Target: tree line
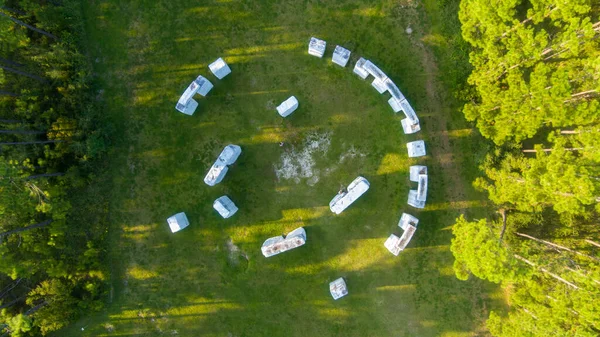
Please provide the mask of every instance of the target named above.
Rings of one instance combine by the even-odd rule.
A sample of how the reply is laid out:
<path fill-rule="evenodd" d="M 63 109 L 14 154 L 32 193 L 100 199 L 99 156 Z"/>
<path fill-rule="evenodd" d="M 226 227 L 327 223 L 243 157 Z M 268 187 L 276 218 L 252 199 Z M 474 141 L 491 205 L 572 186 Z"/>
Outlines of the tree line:
<path fill-rule="evenodd" d="M 471 46 L 470 60 L 473 70 L 468 80 L 475 93 L 462 109 L 467 120 L 474 122 L 482 135 L 490 140 L 488 153 L 481 161 L 482 176 L 473 183 L 476 187 L 487 192 L 496 209 L 496 214 L 485 219 L 468 219 L 463 215 L 454 224 L 451 249 L 455 257 L 454 267 L 457 278 L 466 279 L 471 275 L 501 284 L 507 294 L 510 307 L 507 313 L 492 311 L 486 323 L 493 336 L 600 336 L 600 232 L 598 227 L 600 207 L 600 8 L 598 1 L 576 0 L 508 0 L 504 1 L 462 0 L 459 13 L 463 37 Z"/>
<path fill-rule="evenodd" d="M 108 148 L 110 126 L 102 119 L 101 106 L 96 97 L 90 63 L 81 51 L 84 32 L 79 1 L 59 1 L 0 0 L 0 336 L 30 336 L 43 335 L 61 328 L 78 317 L 81 311 L 101 309 L 107 272 L 102 261 L 102 242 L 107 230 L 102 216 L 96 221 L 82 222 L 90 219 L 84 215 L 92 208 L 102 208 L 101 203 L 83 207 L 77 193 L 94 183 L 95 165 Z"/>

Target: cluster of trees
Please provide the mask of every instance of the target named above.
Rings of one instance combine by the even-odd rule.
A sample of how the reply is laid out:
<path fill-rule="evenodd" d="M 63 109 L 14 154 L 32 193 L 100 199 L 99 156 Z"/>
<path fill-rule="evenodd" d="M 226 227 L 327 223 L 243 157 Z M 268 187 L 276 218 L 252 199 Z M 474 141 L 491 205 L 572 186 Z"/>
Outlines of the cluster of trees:
<path fill-rule="evenodd" d="M 465 280 L 471 275 L 501 284 L 509 295 L 510 310 L 506 313 L 491 312 L 487 325 L 494 336 L 600 336 L 600 245 L 598 225 L 600 210 L 600 7 L 597 2 L 586 0 L 508 0 L 504 1 L 462 0 L 459 13 L 464 39 L 473 47 L 469 57 L 474 70 L 468 79 L 476 94 L 463 110 L 467 119 L 475 122 L 481 134 L 493 142 L 481 166 L 484 176 L 475 180 L 475 186 L 488 192 L 490 200 L 497 206 L 498 215 L 490 218 L 470 221 L 462 217 L 456 220 L 451 248 L 456 259 L 454 267 L 457 277 Z"/>
<path fill-rule="evenodd" d="M 81 210 L 73 206 L 75 195 L 93 181 L 94 163 L 106 151 L 107 127 L 100 126 L 100 113 L 94 95 L 92 78 L 87 58 L 79 52 L 83 32 L 79 1 L 0 0 L 0 336 L 35 336 L 59 329 L 75 318 L 82 309 L 99 309 L 102 304 L 106 272 L 101 260 L 102 240 L 107 230 L 103 223 L 81 223 Z"/>

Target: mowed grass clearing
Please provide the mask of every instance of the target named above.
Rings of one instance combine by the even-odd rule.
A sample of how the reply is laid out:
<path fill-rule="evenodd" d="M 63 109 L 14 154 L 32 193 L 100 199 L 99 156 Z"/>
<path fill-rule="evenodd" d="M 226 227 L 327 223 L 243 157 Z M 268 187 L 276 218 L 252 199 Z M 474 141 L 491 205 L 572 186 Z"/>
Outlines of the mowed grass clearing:
<path fill-rule="evenodd" d="M 445 112 L 431 109 L 436 106 L 427 95 L 428 68 L 418 44 L 426 27 L 419 27 L 422 8 L 411 1 L 328 1 L 205 1 L 194 3 L 176 0 L 128 1 L 88 1 L 84 5 L 90 54 L 103 89 L 99 94 L 118 130 L 106 175 L 111 184 L 111 232 L 108 244 L 112 286 L 105 311 L 77 322 L 60 336 L 471 336 L 480 334 L 489 309 L 500 305 L 498 290 L 480 281 L 461 282 L 453 277 L 450 227 L 460 208 L 484 206 L 471 191 L 454 200 L 447 197 L 455 186 L 444 175 L 444 165 L 434 157 L 407 159 L 405 142 L 424 138 L 429 149 L 437 147 L 440 132 L 465 137 L 460 125 L 435 123 Z M 381 95 L 351 72 L 359 56 L 372 60 L 397 83 L 421 117 L 423 132 L 406 137 L 400 125 L 401 114 L 395 115 L 386 102 L 389 95 Z M 408 167 L 415 164 L 429 165 L 430 185 L 427 208 L 419 212 L 405 204 L 409 188 Z M 401 233 L 396 224 L 402 212 L 414 214 L 422 221 L 408 249 L 395 258 L 382 245 L 390 233 Z M 266 238 L 283 234 L 301 226 L 307 230 L 307 245 L 266 260 L 259 249 Z M 173 109 L 181 93 L 198 74 L 207 77 L 215 86 L 206 98 L 195 97 L 201 103 L 194 116 L 186 116 Z M 333 215 L 327 206 L 332 197 L 359 174 L 371 182 L 371 189 L 340 216 Z M 221 183 L 211 188 L 203 183 L 203 177 L 225 145 L 239 144 L 244 152 Z M 214 199 L 227 194 L 241 210 L 231 218 L 223 219 L 211 208 Z M 292 94 L 300 100 L 300 108 L 286 120 L 278 116 L 274 107 Z M 192 225 L 180 233 L 171 234 L 165 218 L 183 210 Z M 338 301 L 331 299 L 327 283 L 339 277 L 345 277 L 350 295 Z M 216 80 L 206 65 L 222 56 L 234 71 L 223 80 Z M 322 59 L 307 55 L 307 42 L 312 35 L 328 41 L 326 56 Z M 354 52 L 346 69 L 329 61 L 336 43 Z M 278 172 L 287 162 L 292 164 L 288 177 Z M 411 36 L 404 31 L 409 24 L 416 28 Z"/>

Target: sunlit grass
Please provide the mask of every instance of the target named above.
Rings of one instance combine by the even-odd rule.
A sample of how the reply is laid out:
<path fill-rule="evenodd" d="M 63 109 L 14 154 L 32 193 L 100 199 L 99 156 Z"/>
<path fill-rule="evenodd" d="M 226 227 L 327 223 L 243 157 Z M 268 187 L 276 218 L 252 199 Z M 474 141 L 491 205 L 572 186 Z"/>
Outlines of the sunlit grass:
<path fill-rule="evenodd" d="M 472 136 L 469 128 L 461 124 L 449 131 L 427 129 L 428 122 L 441 112 L 432 110 L 427 99 L 421 51 L 413 45 L 422 38 L 416 31 L 409 37 L 403 29 L 423 15 L 408 1 L 383 0 L 375 3 L 353 0 L 312 4 L 301 1 L 206 1 L 200 5 L 178 0 L 126 1 L 109 0 L 84 4 L 92 55 L 101 85 L 105 88 L 106 105 L 117 130 L 110 159 L 113 188 L 108 262 L 112 272 L 106 310 L 83 319 L 55 336 L 293 336 L 474 336 L 482 327 L 481 317 L 471 314 L 492 308 L 503 299 L 481 281 L 462 282 L 453 277 L 449 229 L 460 209 L 485 207 L 479 198 L 467 196 L 462 200 L 446 200 L 446 178 L 442 175 L 441 158 L 407 159 L 405 142 L 425 138 L 428 148 L 434 147 L 442 131 L 461 142 Z M 352 73 L 353 62 L 361 56 L 374 60 L 398 85 L 412 102 L 424 124 L 421 134 L 404 136 L 399 120 L 387 103 L 387 95 L 378 95 L 368 81 L 362 81 Z M 308 134 L 328 134 L 331 142 L 325 150 L 312 153 L 311 169 L 318 182 L 306 177 L 295 179 L 277 178 L 274 171 L 285 155 L 305 151 Z M 422 212 L 407 206 L 408 166 L 422 162 L 430 166 L 431 177 L 427 208 Z M 259 249 L 265 238 L 285 234 L 301 225 L 307 230 L 308 244 L 266 260 Z M 219 186 L 207 187 L 202 179 L 225 144 L 239 144 L 244 152 Z M 382 245 L 390 233 L 401 234 L 397 221 L 403 211 L 420 217 L 419 229 L 407 249 L 395 258 Z M 360 174 L 371 182 L 371 189 L 345 212 L 336 217 L 327 206 L 335 194 Z M 196 97 L 200 106 L 193 116 L 182 115 L 173 108 L 179 96 L 197 75 L 205 75 L 215 86 L 207 97 Z M 231 218 L 222 220 L 212 207 L 213 200 L 227 194 L 241 210 Z M 327 39 L 328 49 L 324 59 L 307 56 L 306 47 L 311 35 Z M 337 43 L 352 50 L 351 62 L 345 69 L 331 63 L 330 54 Z M 183 210 L 190 220 L 190 227 L 176 234 L 170 232 L 165 218 Z M 232 75 L 218 81 L 206 66 L 220 56 L 232 66 Z M 327 284 L 338 277 L 347 279 L 350 295 L 333 302 Z M 301 101 L 297 112 L 283 120 L 274 107 L 293 94 Z"/>

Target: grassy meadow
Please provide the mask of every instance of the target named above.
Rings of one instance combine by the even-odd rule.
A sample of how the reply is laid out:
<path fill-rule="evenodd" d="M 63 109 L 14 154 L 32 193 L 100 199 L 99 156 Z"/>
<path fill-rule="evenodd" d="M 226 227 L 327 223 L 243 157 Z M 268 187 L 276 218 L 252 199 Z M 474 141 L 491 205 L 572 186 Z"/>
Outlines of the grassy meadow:
<path fill-rule="evenodd" d="M 97 93 L 117 131 L 103 178 L 110 193 L 110 231 L 107 249 L 112 275 L 106 310 L 83 319 L 55 336 L 377 336 L 485 336 L 484 322 L 490 309 L 503 307 L 503 295 L 497 288 L 479 280 L 464 282 L 455 279 L 449 247 L 452 223 L 460 212 L 485 213 L 485 199 L 469 186 L 476 170 L 477 137 L 462 120 L 459 105 L 452 95 L 463 75 L 464 56 L 448 36 L 457 33 L 454 1 L 267 1 L 93 0 L 83 2 L 89 55 L 102 90 Z M 360 56 L 370 59 L 392 78 L 412 104 L 421 120 L 422 132 L 404 136 L 400 122 L 402 114 L 394 114 L 387 103 L 388 94 L 380 95 L 351 71 Z M 266 260 L 259 250 L 264 240 L 302 226 L 307 230 L 307 245 Z M 419 211 L 405 204 L 410 187 L 408 167 L 415 164 L 428 164 L 430 179 L 427 208 Z M 390 233 L 402 233 L 396 224 L 403 211 L 419 217 L 419 227 L 408 249 L 395 258 L 382 245 Z M 360 174 L 372 183 L 369 191 L 341 215 L 336 216 L 327 208 L 331 197 Z M 243 153 L 221 183 L 211 188 L 202 182 L 207 171 L 226 144 L 241 145 Z M 205 75 L 215 86 L 206 98 L 195 97 L 200 104 L 193 117 L 175 111 L 176 101 L 194 77 Z M 241 210 L 231 218 L 223 219 L 211 208 L 214 199 L 227 194 Z M 191 223 L 190 227 L 172 235 L 165 218 L 184 210 Z M 291 95 L 298 97 L 300 108 L 285 120 L 277 114 L 274 107 Z M 328 292 L 328 282 L 344 276 L 350 294 L 335 302 Z M 405 142 L 424 138 L 429 156 L 409 160 Z M 331 54 L 337 43 L 353 51 L 346 69 L 331 63 Z M 324 59 L 307 55 L 307 43 L 312 35 L 328 41 Z M 206 66 L 222 56 L 233 72 L 222 80 L 215 79 Z"/>

